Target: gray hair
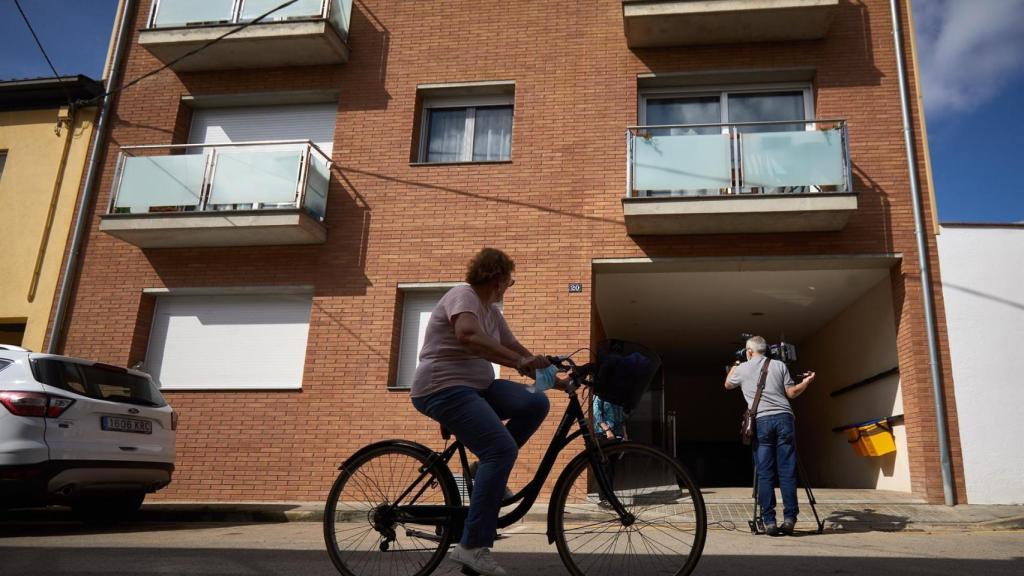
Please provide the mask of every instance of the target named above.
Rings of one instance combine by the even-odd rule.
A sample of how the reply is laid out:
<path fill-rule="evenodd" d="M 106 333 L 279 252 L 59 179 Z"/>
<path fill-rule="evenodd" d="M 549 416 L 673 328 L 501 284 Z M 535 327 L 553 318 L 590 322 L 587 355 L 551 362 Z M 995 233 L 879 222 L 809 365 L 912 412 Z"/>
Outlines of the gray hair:
<path fill-rule="evenodd" d="M 751 350 L 756 353 L 763 355 L 767 349 L 767 342 L 763 337 L 759 336 L 753 336 L 746 341 L 746 348 Z"/>

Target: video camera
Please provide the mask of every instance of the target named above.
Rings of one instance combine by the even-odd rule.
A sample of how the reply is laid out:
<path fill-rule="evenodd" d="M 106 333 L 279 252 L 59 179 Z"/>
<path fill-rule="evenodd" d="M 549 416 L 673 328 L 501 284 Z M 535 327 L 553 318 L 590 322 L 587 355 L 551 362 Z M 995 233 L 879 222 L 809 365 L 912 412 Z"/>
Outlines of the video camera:
<path fill-rule="evenodd" d="M 782 341 L 776 344 L 769 344 L 766 354 L 769 358 L 781 361 L 790 366 L 797 361 L 797 353 L 795 345 Z M 745 345 L 734 352 L 735 363 L 741 363 L 747 361 L 746 352 L 746 341 L 754 336 L 754 334 L 740 333 L 740 339 Z"/>

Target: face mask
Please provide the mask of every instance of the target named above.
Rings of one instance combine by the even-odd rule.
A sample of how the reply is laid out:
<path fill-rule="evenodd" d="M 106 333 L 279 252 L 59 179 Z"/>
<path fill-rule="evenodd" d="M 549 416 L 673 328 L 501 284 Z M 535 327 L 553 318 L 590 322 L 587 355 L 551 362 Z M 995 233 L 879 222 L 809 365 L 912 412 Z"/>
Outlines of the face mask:
<path fill-rule="evenodd" d="M 543 369 L 539 369 L 535 371 L 535 383 L 533 388 L 538 392 L 543 392 L 553 387 L 555 383 L 555 376 L 557 373 L 557 368 L 553 365 Z"/>

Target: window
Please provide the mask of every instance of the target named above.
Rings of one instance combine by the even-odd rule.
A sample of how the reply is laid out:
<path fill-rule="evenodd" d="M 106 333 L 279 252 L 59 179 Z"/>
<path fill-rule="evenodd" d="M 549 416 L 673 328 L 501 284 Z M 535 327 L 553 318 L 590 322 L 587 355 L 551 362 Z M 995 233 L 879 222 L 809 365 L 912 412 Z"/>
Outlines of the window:
<path fill-rule="evenodd" d="M 162 389 L 299 389 L 302 382 L 312 300 L 309 294 L 240 294 L 236 295 L 215 295 L 161 296 L 157 298 L 145 364 L 146 368 Z"/>
<path fill-rule="evenodd" d="M 666 126 L 662 128 L 647 128 L 643 131 L 652 136 L 681 137 L 692 145 L 707 149 L 709 144 L 722 146 L 725 154 L 713 168 L 706 165 L 701 167 L 709 174 L 725 175 L 725 180 L 708 178 L 676 178 L 673 183 L 691 182 L 692 186 L 684 189 L 661 189 L 662 182 L 655 183 L 656 189 L 645 189 L 638 191 L 646 196 L 715 195 L 726 193 L 780 193 L 785 192 L 796 193 L 810 191 L 807 186 L 791 186 L 783 188 L 749 186 L 730 183 L 730 175 L 746 174 L 737 155 L 743 149 L 746 158 L 752 157 L 753 152 L 747 152 L 738 134 L 797 132 L 812 130 L 814 125 L 805 121 L 814 117 L 810 84 L 798 83 L 715 89 L 697 88 L 686 90 L 660 88 L 641 92 L 640 111 L 641 124 L 645 126 Z M 698 142 L 698 137 L 706 137 L 706 141 Z M 770 121 L 772 124 L 750 124 Z"/>
<path fill-rule="evenodd" d="M 480 162 L 507 161 L 511 159 L 512 128 L 513 122 L 513 94 L 474 97 L 445 97 L 424 99 L 419 161 L 429 163 Z"/>
<path fill-rule="evenodd" d="M 0 151 L 0 180 L 2 177 L 8 154 L 6 150 L 2 150 L 4 151 Z"/>
<path fill-rule="evenodd" d="M 716 124 L 775 121 L 802 121 L 813 116 L 810 85 L 799 84 L 729 89 L 708 91 L 678 91 L 654 90 L 644 93 L 641 98 L 641 123 L 648 126 L 665 125 Z M 799 123 L 788 125 L 767 127 L 761 126 L 748 126 L 740 129 L 746 133 L 766 131 L 804 130 Z M 672 128 L 672 134 L 713 133 L 720 131 L 722 127 L 696 127 L 692 128 Z"/>
<path fill-rule="evenodd" d="M 0 371 L 2 371 L 9 366 L 12 362 L 12 361 L 5 359 L 0 359 Z"/>
<path fill-rule="evenodd" d="M 402 307 L 401 330 L 399 344 L 398 367 L 394 388 L 411 388 L 417 367 L 419 363 L 419 355 L 423 346 L 426 327 L 430 317 L 439 300 L 452 286 L 409 289 L 402 289 Z M 494 364 L 495 379 L 499 376 L 500 365 Z"/>
<path fill-rule="evenodd" d="M 119 369 L 102 365 L 88 365 L 53 359 L 44 359 L 33 360 L 32 366 L 35 377 L 44 384 L 91 398 L 124 403 L 151 406 L 163 406 L 167 403 L 148 378 L 132 374 Z"/>

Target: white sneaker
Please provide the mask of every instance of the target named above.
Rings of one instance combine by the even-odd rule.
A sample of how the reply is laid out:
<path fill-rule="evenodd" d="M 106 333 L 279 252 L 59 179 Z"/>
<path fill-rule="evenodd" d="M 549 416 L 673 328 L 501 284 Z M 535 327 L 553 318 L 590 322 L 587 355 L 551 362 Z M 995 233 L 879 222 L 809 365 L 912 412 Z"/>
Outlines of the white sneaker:
<path fill-rule="evenodd" d="M 499 566 L 490 554 L 489 548 L 485 547 L 481 547 L 469 549 L 459 544 L 449 553 L 449 559 L 462 565 L 484 576 L 507 576 L 508 574 L 503 568 Z"/>

